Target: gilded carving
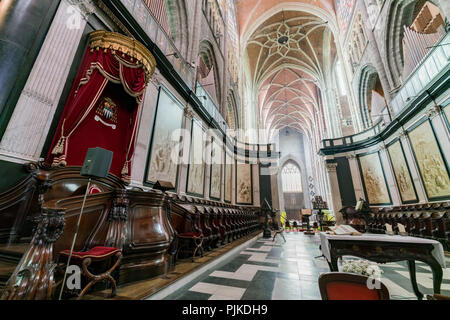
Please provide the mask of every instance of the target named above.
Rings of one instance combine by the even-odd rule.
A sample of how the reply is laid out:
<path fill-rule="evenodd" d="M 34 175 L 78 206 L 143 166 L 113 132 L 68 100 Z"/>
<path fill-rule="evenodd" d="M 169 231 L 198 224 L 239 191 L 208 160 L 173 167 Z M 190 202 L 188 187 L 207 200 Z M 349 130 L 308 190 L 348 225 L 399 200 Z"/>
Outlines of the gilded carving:
<path fill-rule="evenodd" d="M 156 69 L 156 60 L 147 48 L 142 44 L 136 40 L 120 34 L 101 30 L 102 31 L 95 31 L 90 34 L 90 47 L 97 50 L 102 49 L 110 49 L 128 55 L 136 60 L 136 64 L 142 64 L 144 67 L 146 75 L 146 82 L 149 82 Z"/>

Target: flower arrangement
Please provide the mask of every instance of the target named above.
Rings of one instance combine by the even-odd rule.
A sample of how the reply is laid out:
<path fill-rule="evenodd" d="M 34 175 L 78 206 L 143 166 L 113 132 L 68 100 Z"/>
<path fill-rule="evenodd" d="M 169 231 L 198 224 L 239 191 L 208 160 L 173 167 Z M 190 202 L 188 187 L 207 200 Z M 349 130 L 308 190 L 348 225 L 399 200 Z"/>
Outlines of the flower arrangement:
<path fill-rule="evenodd" d="M 381 278 L 381 275 L 383 272 L 376 263 L 372 263 L 366 260 L 363 260 L 359 259 L 357 260 L 352 260 L 344 261 L 342 271 L 345 272 L 353 273 L 358 274 L 365 276 L 372 277 L 377 279 Z"/>

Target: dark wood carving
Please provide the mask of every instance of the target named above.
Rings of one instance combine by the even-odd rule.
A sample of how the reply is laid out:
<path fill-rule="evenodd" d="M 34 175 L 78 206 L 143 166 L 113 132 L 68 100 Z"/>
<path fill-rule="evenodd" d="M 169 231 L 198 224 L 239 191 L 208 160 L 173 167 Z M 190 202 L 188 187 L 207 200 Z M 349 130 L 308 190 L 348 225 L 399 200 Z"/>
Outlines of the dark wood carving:
<path fill-rule="evenodd" d="M 372 208 L 372 212 L 368 218 L 367 231 L 371 233 L 385 233 L 385 223 L 392 224 L 394 232 L 398 233 L 398 224 L 404 225 L 408 235 L 418 237 L 437 240 L 443 244 L 445 250 L 450 250 L 450 221 L 449 217 L 450 213 L 449 206 L 449 202 L 444 202 L 440 203 L 424 204 L 402 206 L 379 208 Z"/>
<path fill-rule="evenodd" d="M 53 245 L 63 232 L 65 223 L 64 217 L 65 211 L 58 209 L 44 208 L 29 248 L 25 253 L 8 282 L 5 290 L 2 296 L 2 300 L 40 300 L 49 299 L 52 297 L 54 285 L 54 270 L 56 266 L 53 260 Z"/>
<path fill-rule="evenodd" d="M 138 188 L 126 189 L 121 180 L 111 175 L 104 179 L 93 180 L 94 191 L 88 194 L 74 251 L 86 251 L 97 246 L 117 247 L 122 250 L 123 256 L 117 278 L 119 285 L 125 283 L 164 275 L 175 266 L 179 243 L 178 234 L 198 234 L 205 238 L 205 248 L 211 250 L 257 230 L 260 226 L 258 215 L 259 208 L 235 206 L 223 203 L 153 190 L 145 191 Z M 12 243 L 32 241 L 9 283 L 4 297 L 8 299 L 45 299 L 50 297 L 53 289 L 53 261 L 57 261 L 59 253 L 70 248 L 88 182 L 87 178 L 80 176 L 80 167 L 51 168 L 41 163 L 28 164 L 29 177 L 20 184 L 0 196 L 0 241 Z M 62 226 L 55 237 L 48 236 L 46 240 L 36 245 L 37 233 L 44 229 L 50 235 L 50 228 L 44 226 L 56 225 L 57 221 Z M 42 259 L 36 270 L 29 268 L 30 259 L 37 259 L 37 255 Z M 25 284 L 31 283 L 29 279 L 39 282 L 39 290 L 29 290 Z M 33 230 L 39 222 L 36 233 L 33 239 Z M 11 258 L 7 261 L 20 261 Z"/>

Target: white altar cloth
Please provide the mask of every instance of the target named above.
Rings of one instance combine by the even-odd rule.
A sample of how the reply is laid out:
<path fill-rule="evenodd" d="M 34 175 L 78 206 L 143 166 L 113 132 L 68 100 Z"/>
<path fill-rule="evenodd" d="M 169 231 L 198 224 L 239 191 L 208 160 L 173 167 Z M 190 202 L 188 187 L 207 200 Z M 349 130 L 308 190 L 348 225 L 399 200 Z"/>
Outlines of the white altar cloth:
<path fill-rule="evenodd" d="M 321 249 L 323 254 L 329 262 L 331 259 L 329 239 L 336 240 L 357 240 L 362 242 L 367 241 L 378 241 L 400 243 L 432 244 L 434 248 L 432 252 L 433 257 L 437 260 L 444 270 L 446 268 L 446 264 L 444 252 L 442 244 L 434 240 L 415 237 L 395 235 L 377 234 L 362 234 L 361 236 L 341 235 L 333 235 L 322 232 L 320 233 L 321 243 Z"/>

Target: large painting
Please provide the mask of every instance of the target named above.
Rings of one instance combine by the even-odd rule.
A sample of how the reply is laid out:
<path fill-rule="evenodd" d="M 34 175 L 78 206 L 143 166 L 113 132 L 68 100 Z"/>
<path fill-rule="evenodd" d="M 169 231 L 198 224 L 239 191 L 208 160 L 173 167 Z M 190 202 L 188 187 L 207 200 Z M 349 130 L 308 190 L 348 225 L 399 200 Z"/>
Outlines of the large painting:
<path fill-rule="evenodd" d="M 204 196 L 205 161 L 204 163 L 205 147 L 205 132 L 199 121 L 194 119 L 192 122 L 191 141 L 189 164 L 188 180 L 187 185 L 187 193 L 198 196 Z"/>
<path fill-rule="evenodd" d="M 413 150 L 416 161 L 418 165 L 428 198 L 431 201 L 436 201 L 445 200 L 450 198 L 450 180 L 447 165 L 444 160 L 435 137 L 430 121 L 425 120 L 408 132 L 409 139 Z"/>
<path fill-rule="evenodd" d="M 211 168 L 210 191 L 210 198 L 218 200 L 222 199 L 221 198 L 222 185 L 221 187 L 222 180 L 222 154 L 223 156 L 222 148 L 218 142 L 213 138 L 211 149 Z"/>
<path fill-rule="evenodd" d="M 166 181 L 172 183 L 173 186 L 176 186 L 179 159 L 173 159 L 172 154 L 179 154 L 175 149 L 179 147 L 179 137 L 172 135 L 182 129 L 183 115 L 183 107 L 161 87 L 159 93 L 156 117 L 154 122 L 151 145 L 151 149 L 147 167 L 146 184 L 153 184 L 159 181 Z"/>
<path fill-rule="evenodd" d="M 417 193 L 416 192 L 410 172 L 405 156 L 400 140 L 396 140 L 396 141 L 387 147 L 387 148 L 391 161 L 398 188 L 400 193 L 401 199 L 404 204 L 410 203 L 414 203 L 418 201 Z"/>
<path fill-rule="evenodd" d="M 360 165 L 361 174 L 363 178 L 363 181 L 367 198 L 370 205 L 391 205 L 391 199 L 384 174 L 379 154 L 380 153 L 377 152 L 359 156 L 358 158 Z"/>
<path fill-rule="evenodd" d="M 232 183 L 233 157 L 226 152 L 225 176 L 225 201 L 231 203 L 232 201 Z"/>
<path fill-rule="evenodd" d="M 240 163 L 236 165 L 236 203 L 241 204 L 253 204 L 252 180 L 251 164 L 246 164 Z"/>
<path fill-rule="evenodd" d="M 443 109 L 443 111 L 447 125 L 447 126 L 450 130 L 450 104 L 446 105 Z"/>

